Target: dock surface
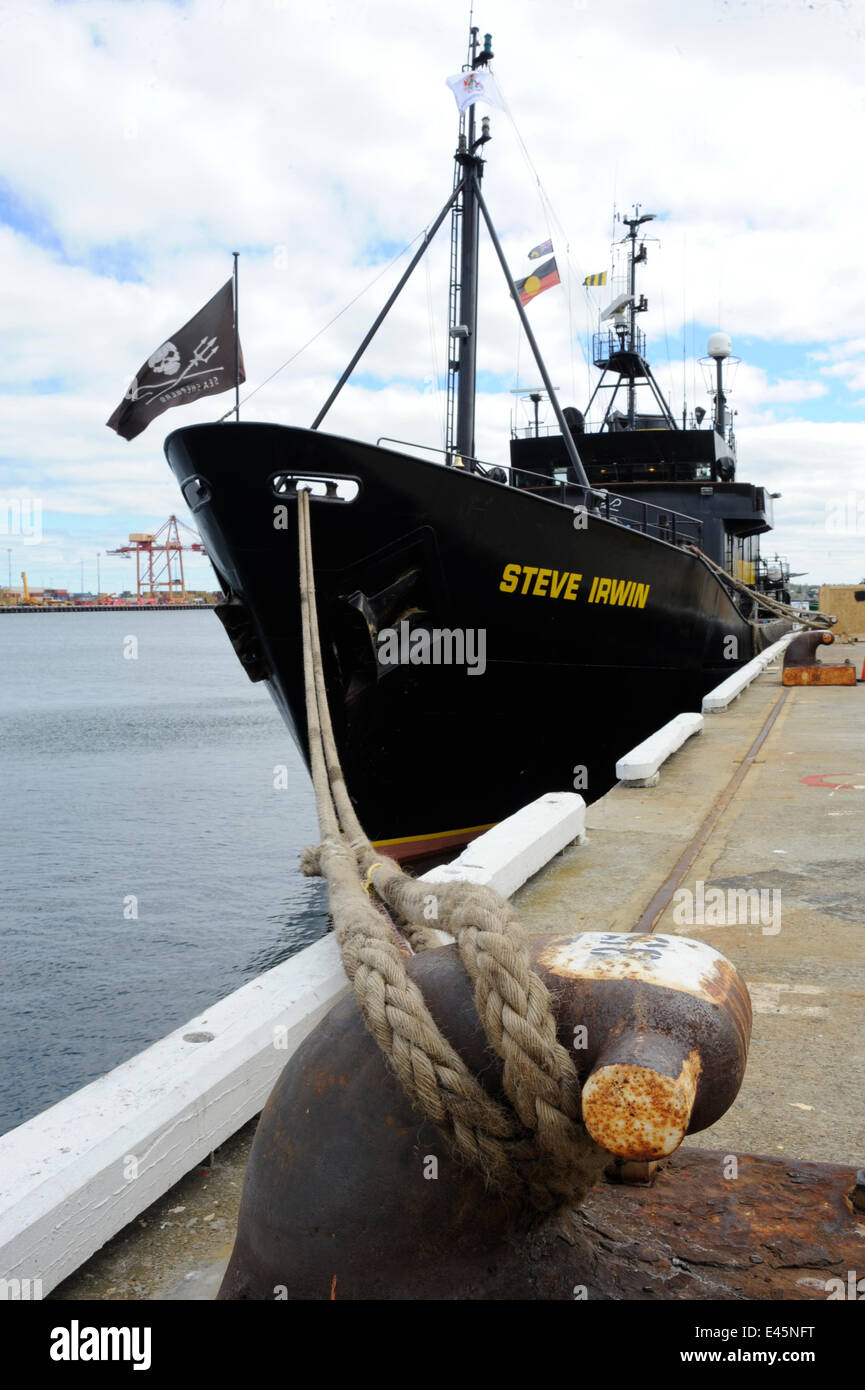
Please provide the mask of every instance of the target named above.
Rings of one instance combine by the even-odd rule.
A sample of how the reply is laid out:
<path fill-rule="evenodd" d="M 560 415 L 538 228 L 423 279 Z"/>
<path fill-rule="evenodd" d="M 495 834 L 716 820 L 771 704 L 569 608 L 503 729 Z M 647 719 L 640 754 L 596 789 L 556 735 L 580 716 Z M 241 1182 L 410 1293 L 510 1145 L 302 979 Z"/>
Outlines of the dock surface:
<path fill-rule="evenodd" d="M 729 1112 L 711 1128 L 687 1138 L 683 1147 L 865 1166 L 865 1108 L 862 1103 L 865 1051 L 860 1023 L 865 989 L 865 686 L 782 688 L 779 667 L 770 667 L 728 710 L 706 716 L 704 735 L 692 738 L 662 767 L 657 787 L 616 786 L 586 812 L 587 842 L 568 848 L 517 892 L 514 901 L 528 932 L 652 931 L 703 939 L 730 958 L 747 980 L 755 1013 L 750 1055 L 742 1091 Z M 249 1125 L 215 1153 L 212 1166 L 198 1167 L 49 1296 L 56 1299 L 211 1299 L 217 1290 L 233 1241 L 245 1165 L 254 1126 Z M 825 656 L 834 663 L 850 658 L 860 671 L 865 647 L 835 644 Z M 743 913 L 742 890 L 753 893 Z"/>
<path fill-rule="evenodd" d="M 652 931 L 704 939 L 735 963 L 749 985 L 755 1017 L 745 1082 L 733 1107 L 715 1126 L 684 1141 L 690 1146 L 865 1165 L 865 1050 L 861 1031 L 865 977 L 865 687 L 781 687 L 779 669 L 770 667 L 728 710 L 706 716 L 705 733 L 683 746 L 661 770 L 659 786 L 648 788 L 616 787 L 587 810 L 587 845 L 569 849 L 519 891 L 514 900 L 528 931 Z M 704 899 L 711 888 L 763 891 L 767 922 L 680 923 L 687 901 L 673 896 L 681 888 L 696 896 L 701 882 Z M 835 644 L 829 654 L 833 664 L 849 657 L 861 672 L 863 646 Z"/>

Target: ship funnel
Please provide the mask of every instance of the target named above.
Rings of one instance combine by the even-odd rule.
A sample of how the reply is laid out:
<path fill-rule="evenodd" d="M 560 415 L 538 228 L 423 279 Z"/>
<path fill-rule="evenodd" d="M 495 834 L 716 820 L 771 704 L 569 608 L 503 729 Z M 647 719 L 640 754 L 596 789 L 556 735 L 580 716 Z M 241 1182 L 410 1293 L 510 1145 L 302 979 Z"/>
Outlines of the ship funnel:
<path fill-rule="evenodd" d="M 722 331 L 716 331 L 709 336 L 707 347 L 708 355 L 717 361 L 729 357 L 731 353 L 731 339 L 729 335 Z"/>

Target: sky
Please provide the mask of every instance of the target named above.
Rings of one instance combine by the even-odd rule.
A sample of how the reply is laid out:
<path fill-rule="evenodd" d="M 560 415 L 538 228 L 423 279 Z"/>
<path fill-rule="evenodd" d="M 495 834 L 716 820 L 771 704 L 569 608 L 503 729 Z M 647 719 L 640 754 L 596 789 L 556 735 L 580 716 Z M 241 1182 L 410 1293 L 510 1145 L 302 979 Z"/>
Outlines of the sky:
<path fill-rule="evenodd" d="M 231 252 L 240 251 L 240 329 L 247 374 L 241 417 L 308 425 L 451 190 L 458 111 L 444 80 L 464 64 L 470 12 L 466 0 L 243 0 L 0 0 L 0 250 L 4 352 L 0 384 L 0 584 L 26 570 L 29 583 L 96 591 L 98 560 L 102 592 L 134 587 L 134 560 L 108 556 L 132 531 L 155 530 L 172 513 L 191 521 L 161 448 L 170 429 L 224 415 L 232 398 L 221 394 L 165 413 L 129 444 L 104 426 L 141 362 L 196 312 L 231 275 Z M 564 282 L 529 305 L 533 326 L 563 404 L 585 405 L 597 375 L 585 347 L 610 291 L 583 289 L 585 275 L 609 268 L 616 213 L 654 212 L 642 282 L 648 357 L 675 413 L 710 403 L 699 364 L 710 332 L 723 327 L 740 362 L 731 378 L 741 478 L 780 493 L 764 554 L 782 553 L 811 582 L 856 583 L 865 576 L 865 287 L 861 153 L 865 143 L 865 0 L 535 0 L 476 0 L 473 22 L 493 35 L 493 70 L 507 110 L 492 110 L 483 189 L 515 278 L 529 273 L 528 249 L 551 236 Z M 441 234 L 325 422 L 330 431 L 372 441 L 382 435 L 441 447 L 447 334 L 447 236 Z M 487 245 L 480 258 L 478 456 L 506 463 L 512 411 L 525 424 L 518 392 L 538 382 L 501 274 Z M 210 566 L 190 556 L 187 583 L 212 588 Z"/>

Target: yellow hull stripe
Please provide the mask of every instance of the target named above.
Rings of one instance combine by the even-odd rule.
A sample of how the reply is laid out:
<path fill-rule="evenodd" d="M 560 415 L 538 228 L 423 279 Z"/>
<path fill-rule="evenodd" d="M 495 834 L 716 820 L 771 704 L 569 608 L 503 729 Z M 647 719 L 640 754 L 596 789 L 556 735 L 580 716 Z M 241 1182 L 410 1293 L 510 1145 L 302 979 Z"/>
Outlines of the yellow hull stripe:
<path fill-rule="evenodd" d="M 372 842 L 374 846 L 379 847 L 421 841 L 473 834 L 478 834 L 492 828 L 496 823 L 488 824 L 444 832 L 405 836 L 392 839 L 379 840 Z"/>

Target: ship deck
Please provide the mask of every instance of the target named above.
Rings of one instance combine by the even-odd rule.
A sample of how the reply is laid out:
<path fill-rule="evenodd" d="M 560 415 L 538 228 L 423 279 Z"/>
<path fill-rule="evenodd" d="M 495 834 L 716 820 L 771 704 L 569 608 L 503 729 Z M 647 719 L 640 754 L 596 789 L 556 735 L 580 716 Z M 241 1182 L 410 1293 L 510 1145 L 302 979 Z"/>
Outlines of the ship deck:
<path fill-rule="evenodd" d="M 754 1029 L 744 1085 L 731 1110 L 711 1128 L 685 1140 L 687 1148 L 865 1165 L 865 1123 L 860 1102 L 865 1046 L 860 1020 L 865 987 L 862 928 L 865 893 L 865 687 L 811 686 L 782 690 L 778 666 L 771 667 L 724 712 L 707 715 L 704 737 L 691 738 L 663 767 L 657 787 L 616 786 L 587 810 L 587 842 L 566 849 L 514 896 L 529 933 L 649 930 L 703 938 L 730 958 L 747 978 L 754 1008 Z M 196 1168 L 49 1295 L 54 1299 L 213 1299 L 232 1248 L 246 1160 L 254 1131 L 253 1121 L 215 1152 L 211 1166 Z M 692 892 L 697 912 L 700 882 L 710 888 L 764 890 L 764 920 L 728 925 L 676 921 L 688 906 L 680 890 Z M 861 671 L 864 646 L 837 644 L 825 656 L 832 664 L 850 658 Z"/>

